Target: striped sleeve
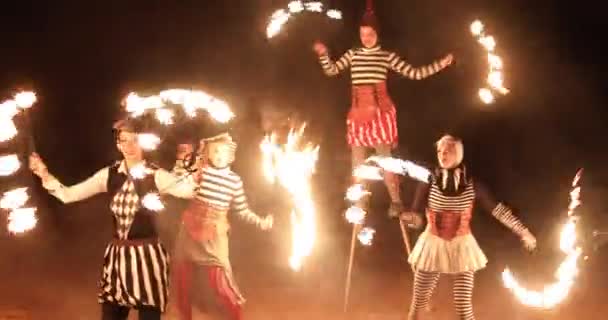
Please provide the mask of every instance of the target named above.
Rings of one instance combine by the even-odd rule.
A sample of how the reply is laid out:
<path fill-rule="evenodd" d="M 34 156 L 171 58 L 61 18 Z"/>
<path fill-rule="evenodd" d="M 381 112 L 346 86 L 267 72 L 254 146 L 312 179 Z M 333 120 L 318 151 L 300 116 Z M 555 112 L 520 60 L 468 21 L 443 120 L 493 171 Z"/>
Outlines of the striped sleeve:
<path fill-rule="evenodd" d="M 319 57 L 322 68 L 324 72 L 327 76 L 335 76 L 350 67 L 354 53 L 355 52 L 351 49 L 344 53 L 341 58 L 336 61 L 332 61 L 330 57 L 326 54 Z"/>
<path fill-rule="evenodd" d="M 262 222 L 262 218 L 250 210 L 249 208 L 244 190 L 242 181 L 239 179 L 238 185 L 235 191 L 234 196 L 230 205 L 233 212 L 235 213 L 246 222 L 254 224 L 260 226 Z"/>
<path fill-rule="evenodd" d="M 517 235 L 521 236 L 529 230 L 526 227 L 512 212 L 510 208 L 502 203 L 497 203 L 492 197 L 484 186 L 476 182 L 475 187 L 476 199 L 485 210 L 490 211 L 493 217 L 494 217 Z"/>
<path fill-rule="evenodd" d="M 444 68 L 438 60 L 428 65 L 417 67 L 415 67 L 410 64 L 393 52 L 391 52 L 388 57 L 389 67 L 394 71 L 410 79 L 415 80 L 421 80 L 435 74 Z"/>

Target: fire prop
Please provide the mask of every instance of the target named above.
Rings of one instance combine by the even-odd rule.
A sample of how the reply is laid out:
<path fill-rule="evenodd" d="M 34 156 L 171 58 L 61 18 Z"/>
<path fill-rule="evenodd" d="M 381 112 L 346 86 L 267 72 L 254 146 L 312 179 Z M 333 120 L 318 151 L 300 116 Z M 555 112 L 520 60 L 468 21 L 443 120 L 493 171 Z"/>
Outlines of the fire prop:
<path fill-rule="evenodd" d="M 304 259 L 311 254 L 315 241 L 316 227 L 315 208 L 313 203 L 310 179 L 315 170 L 315 165 L 318 159 L 319 147 L 302 143 L 302 138 L 305 125 L 298 130 L 290 130 L 285 145 L 277 144 L 277 137 L 275 133 L 265 137 L 260 146 L 263 154 L 263 167 L 264 173 L 269 182 L 273 183 L 276 181 L 291 194 L 295 207 L 291 213 L 291 218 L 293 231 L 292 236 L 292 253 L 289 259 L 289 264 L 292 269 L 298 271 L 301 267 Z"/>
<path fill-rule="evenodd" d="M 483 103 L 490 104 L 495 101 L 495 97 L 493 91 L 497 92 L 505 96 L 509 91 L 503 84 L 503 63 L 501 58 L 495 54 L 496 42 L 494 37 L 485 33 L 485 28 L 482 22 L 476 19 L 470 26 L 471 33 L 484 48 L 487 54 L 488 68 L 488 74 L 486 80 L 489 87 L 480 88 L 478 94 Z"/>
<path fill-rule="evenodd" d="M 37 223 L 37 219 L 35 215 L 36 208 L 24 208 L 29 198 L 26 187 L 20 187 L 4 193 L 0 201 L 0 209 L 8 211 L 8 228 L 9 232 L 14 234 L 23 233 L 33 229 Z M 37 100 L 35 93 L 31 92 L 19 92 L 13 99 L 5 101 L 0 104 L 0 142 L 7 142 L 16 137 L 18 131 L 13 121 L 14 117 L 21 113 L 25 113 Z M 15 173 L 22 167 L 18 155 L 12 154 L 8 155 L 0 156 L 0 176 L 9 176 Z"/>
<path fill-rule="evenodd" d="M 577 262 L 583 250 L 576 245 L 576 224 L 580 217 L 574 215 L 574 211 L 580 204 L 580 186 L 579 181 L 582 174 L 582 169 L 577 172 L 572 184 L 572 190 L 570 193 L 571 200 L 569 206 L 567 222 L 562 229 L 560 239 L 560 248 L 566 256 L 560 265 L 555 274 L 557 281 L 544 287 L 543 291 L 532 291 L 521 286 L 507 267 L 502 274 L 504 286 L 511 290 L 517 299 L 523 304 L 531 307 L 549 309 L 554 307 L 563 301 L 568 295 L 574 283 L 574 279 L 578 273 Z"/>
<path fill-rule="evenodd" d="M 279 9 L 272 14 L 270 21 L 266 28 L 267 38 L 271 38 L 277 35 L 282 29 L 283 25 L 287 23 L 289 19 L 302 12 L 323 13 L 330 19 L 338 20 L 342 19 L 342 15 L 341 11 L 334 9 L 325 10 L 322 2 L 316 1 L 301 1 L 297 0 L 289 2 L 287 9 Z"/>
<path fill-rule="evenodd" d="M 152 113 L 158 122 L 164 126 L 178 125 L 175 121 L 175 108 L 180 106 L 187 117 L 192 118 L 196 117 L 198 110 L 206 111 L 212 119 L 220 123 L 226 123 L 234 118 L 234 114 L 227 103 L 208 94 L 202 91 L 182 89 L 168 89 L 161 92 L 157 95 L 145 97 L 141 97 L 135 93 L 131 93 L 124 99 L 126 110 L 132 118 L 137 118 Z M 142 149 L 149 151 L 156 150 L 163 140 L 157 135 L 153 133 L 140 133 L 138 136 L 138 142 Z M 159 195 L 155 193 L 151 193 L 144 196 L 142 200 L 142 205 L 152 211 L 162 211 L 164 207 Z M 131 178 L 136 179 L 143 179 L 146 175 L 154 173 L 154 170 L 143 165 L 129 169 Z"/>

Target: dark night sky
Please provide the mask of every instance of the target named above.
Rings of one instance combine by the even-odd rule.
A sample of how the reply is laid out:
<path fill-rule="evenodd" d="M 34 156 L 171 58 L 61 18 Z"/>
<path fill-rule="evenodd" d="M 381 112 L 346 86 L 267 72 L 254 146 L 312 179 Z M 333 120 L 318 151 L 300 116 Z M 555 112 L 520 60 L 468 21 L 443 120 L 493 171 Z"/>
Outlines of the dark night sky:
<path fill-rule="evenodd" d="M 310 123 L 311 136 L 321 144 L 320 180 L 324 182 L 326 201 L 339 208 L 349 164 L 343 123 L 349 99 L 348 78 L 325 79 L 310 48 L 314 39 L 324 39 L 335 57 L 356 42 L 356 24 L 362 13 L 363 1 L 337 0 L 330 2 L 344 11 L 345 21 L 330 23 L 314 16 L 293 20 L 282 35 L 268 42 L 264 36 L 265 21 L 274 9 L 284 6 L 288 1 L 184 1 L 154 0 L 64 1 L 19 1 L 3 7 L 0 32 L 2 41 L 0 83 L 5 98 L 21 87 L 36 90 L 41 101 L 34 106 L 33 121 L 38 149 L 53 171 L 67 182 L 79 181 L 112 159 L 114 148 L 110 133 L 111 122 L 119 115 L 120 101 L 129 91 L 153 92 L 166 87 L 197 86 L 229 101 L 237 113 L 236 134 L 241 146 L 236 166 L 252 188 L 252 198 L 264 199 L 254 170 L 258 161 L 250 161 L 261 138 L 260 110 L 267 107 L 294 112 Z M 400 155 L 434 164 L 432 143 L 445 131 L 463 136 L 467 162 L 498 196 L 516 207 L 533 226 L 542 229 L 545 218 L 565 209 L 569 182 L 578 167 L 587 167 L 584 194 L 589 200 L 588 213 L 599 219 L 608 208 L 601 200 L 608 189 L 607 154 L 604 150 L 606 94 L 599 79 L 608 71 L 602 49 L 606 22 L 600 9 L 564 1 L 392 1 L 376 1 L 382 27 L 382 45 L 397 51 L 414 64 L 425 63 L 452 51 L 456 56 L 457 65 L 430 79 L 416 82 L 392 76 L 388 83 L 399 109 Z M 484 74 L 482 51 L 467 31 L 470 21 L 480 17 L 498 41 L 498 48 L 506 63 L 506 82 L 513 92 L 490 107 L 479 104 L 475 94 Z"/>

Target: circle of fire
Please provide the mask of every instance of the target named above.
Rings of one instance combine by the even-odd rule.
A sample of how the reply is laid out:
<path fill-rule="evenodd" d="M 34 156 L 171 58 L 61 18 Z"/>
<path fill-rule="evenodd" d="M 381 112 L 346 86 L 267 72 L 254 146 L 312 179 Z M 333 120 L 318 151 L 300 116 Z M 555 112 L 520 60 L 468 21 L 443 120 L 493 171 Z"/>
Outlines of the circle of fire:
<path fill-rule="evenodd" d="M 562 229 L 560 239 L 560 248 L 566 256 L 558 268 L 555 274 L 557 281 L 544 287 L 543 291 L 533 291 L 525 288 L 518 283 L 511 271 L 507 268 L 503 271 L 502 276 L 503 282 L 505 286 L 512 291 L 515 296 L 522 304 L 533 307 L 547 309 L 553 308 L 564 300 L 568 295 L 570 290 L 574 284 L 574 280 L 578 273 L 577 262 L 583 250 L 576 245 L 576 224 L 579 218 L 574 215 L 574 211 L 580 204 L 580 188 L 579 181 L 582 173 L 582 169 L 577 172 L 572 184 L 572 190 L 570 193 L 571 200 L 569 206 L 567 222 Z"/>
<path fill-rule="evenodd" d="M 31 230 L 37 225 L 37 219 L 35 213 L 37 209 L 34 207 L 23 207 L 30 198 L 25 187 L 21 187 L 5 192 L 0 200 L 0 208 L 8 211 L 8 227 L 9 232 L 14 234 L 21 233 Z M 8 142 L 19 133 L 13 121 L 13 117 L 31 107 L 37 100 L 36 96 L 34 92 L 20 92 L 13 97 L 15 98 L 0 103 L 0 142 Z M 0 176 L 9 176 L 15 173 L 22 167 L 17 154 L 0 156 Z"/>
<path fill-rule="evenodd" d="M 288 20 L 297 14 L 304 12 L 323 13 L 330 19 L 338 20 L 342 19 L 342 12 L 335 9 L 329 9 L 325 10 L 321 1 L 301 1 L 297 0 L 289 2 L 287 9 L 277 9 L 272 15 L 266 29 L 267 38 L 271 38 L 277 35 L 281 30 L 284 24 L 288 23 Z"/>

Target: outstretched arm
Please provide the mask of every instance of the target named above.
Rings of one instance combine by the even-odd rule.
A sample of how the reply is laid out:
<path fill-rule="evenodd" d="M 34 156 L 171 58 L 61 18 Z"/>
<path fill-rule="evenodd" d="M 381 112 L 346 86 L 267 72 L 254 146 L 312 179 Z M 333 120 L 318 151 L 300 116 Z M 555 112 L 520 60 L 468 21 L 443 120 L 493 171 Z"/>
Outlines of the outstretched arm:
<path fill-rule="evenodd" d="M 476 200 L 481 205 L 483 209 L 489 212 L 504 225 L 521 238 L 524 243 L 529 249 L 533 249 L 536 245 L 536 240 L 526 226 L 513 214 L 511 209 L 507 206 L 505 204 L 496 202 L 492 196 L 482 184 L 476 182 L 475 185 Z"/>
<path fill-rule="evenodd" d="M 249 208 L 244 190 L 242 181 L 240 181 L 238 185 L 237 190 L 235 194 L 231 203 L 231 210 L 235 213 L 241 218 L 247 222 L 255 225 L 262 229 L 269 229 L 272 225 L 272 216 L 267 216 L 263 218 L 258 215 L 252 211 Z"/>
<path fill-rule="evenodd" d="M 334 62 L 329 56 L 327 52 L 319 56 L 320 62 L 324 73 L 328 76 L 336 76 L 341 72 L 349 68 L 351 64 L 353 55 L 354 55 L 354 51 L 352 49 L 343 54 L 341 58 Z"/>
<path fill-rule="evenodd" d="M 448 66 L 452 63 L 452 57 L 453 56 L 449 55 L 443 58 L 428 65 L 416 67 L 410 64 L 393 52 L 389 55 L 388 60 L 390 68 L 394 71 L 410 79 L 415 80 L 421 80 L 426 78 L 437 73 Z"/>
<path fill-rule="evenodd" d="M 49 193 L 64 203 L 70 203 L 80 201 L 91 197 L 97 194 L 107 192 L 108 168 L 106 167 L 96 172 L 94 175 L 79 183 L 71 186 L 64 186 L 59 180 L 49 173 L 45 177 L 41 177 L 43 187 L 49 191 Z"/>
<path fill-rule="evenodd" d="M 154 174 L 155 182 L 160 194 L 168 194 L 178 198 L 191 199 L 195 197 L 197 185 L 190 173 L 180 176 L 171 173 L 163 169 L 157 169 Z"/>

